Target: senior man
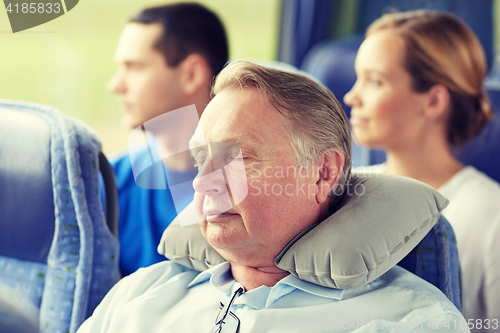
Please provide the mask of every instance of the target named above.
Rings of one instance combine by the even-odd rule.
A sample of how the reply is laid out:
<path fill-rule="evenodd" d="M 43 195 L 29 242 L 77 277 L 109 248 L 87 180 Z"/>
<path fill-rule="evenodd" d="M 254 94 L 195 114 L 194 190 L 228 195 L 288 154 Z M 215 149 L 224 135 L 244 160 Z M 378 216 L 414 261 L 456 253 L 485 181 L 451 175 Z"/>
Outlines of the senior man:
<path fill-rule="evenodd" d="M 228 261 L 200 273 L 172 262 L 164 262 L 142 269 L 118 283 L 78 332 L 246 332 L 335 331 L 378 332 L 384 323 L 409 323 L 417 331 L 461 331 L 460 325 L 442 328 L 449 321 L 461 322 L 462 317 L 446 298 L 424 281 L 401 268 L 394 268 L 369 285 L 347 290 L 326 288 L 299 279 L 276 266 L 273 260 L 295 236 L 308 227 L 328 217 L 331 190 L 346 183 L 350 175 L 350 151 L 351 139 L 347 120 L 335 97 L 325 88 L 305 77 L 240 61 L 227 66 L 218 76 L 213 88 L 214 97 L 201 116 L 200 123 L 190 143 L 200 173 L 193 183 L 196 192 L 194 202 L 202 233 L 208 242 Z M 217 174 L 225 160 L 227 164 L 234 159 L 237 166 L 226 164 L 225 172 Z M 372 323 L 378 321 L 378 325 L 358 325 L 361 320 Z"/>

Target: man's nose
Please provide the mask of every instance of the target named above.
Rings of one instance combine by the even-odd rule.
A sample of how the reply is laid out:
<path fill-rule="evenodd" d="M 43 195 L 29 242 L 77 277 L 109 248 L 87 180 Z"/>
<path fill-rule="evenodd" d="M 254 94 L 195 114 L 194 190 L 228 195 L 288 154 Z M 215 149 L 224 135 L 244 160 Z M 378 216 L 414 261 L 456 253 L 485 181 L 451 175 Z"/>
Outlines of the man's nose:
<path fill-rule="evenodd" d="M 124 93 L 126 90 L 125 82 L 124 81 L 124 77 L 123 73 L 119 70 L 111 77 L 107 84 L 107 89 L 112 92 L 114 92 L 120 94 Z"/>
<path fill-rule="evenodd" d="M 222 168 L 213 171 L 211 161 L 207 160 L 201 168 L 198 174 L 193 182 L 193 186 L 196 192 L 205 195 L 209 195 L 213 196 L 222 194 L 227 192 L 227 187 L 224 174 Z"/>

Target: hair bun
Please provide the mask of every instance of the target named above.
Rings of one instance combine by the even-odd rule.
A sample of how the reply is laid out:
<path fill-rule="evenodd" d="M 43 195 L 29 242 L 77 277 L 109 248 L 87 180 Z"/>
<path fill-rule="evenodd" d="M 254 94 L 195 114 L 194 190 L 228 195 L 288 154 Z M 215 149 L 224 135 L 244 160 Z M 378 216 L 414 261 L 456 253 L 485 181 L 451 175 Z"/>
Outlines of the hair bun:
<path fill-rule="evenodd" d="M 482 90 L 477 98 L 479 107 L 477 111 L 477 115 L 475 124 L 471 132 L 472 135 L 474 136 L 480 133 L 486 123 L 493 118 L 493 111 L 489 99 L 488 95 L 486 91 Z"/>

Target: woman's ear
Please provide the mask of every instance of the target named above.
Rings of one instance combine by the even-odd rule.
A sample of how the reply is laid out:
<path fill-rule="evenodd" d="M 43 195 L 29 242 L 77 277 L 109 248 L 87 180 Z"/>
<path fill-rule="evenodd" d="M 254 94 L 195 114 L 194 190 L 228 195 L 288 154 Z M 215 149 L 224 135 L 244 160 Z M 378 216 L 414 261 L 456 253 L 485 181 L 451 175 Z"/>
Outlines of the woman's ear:
<path fill-rule="evenodd" d="M 432 87 L 425 93 L 427 96 L 424 111 L 425 116 L 430 119 L 438 119 L 444 116 L 447 112 L 449 108 L 450 102 L 450 95 L 448 89 L 444 86 L 440 84 L 437 84 Z"/>
<path fill-rule="evenodd" d="M 180 65 L 180 77 L 181 89 L 185 95 L 191 95 L 196 93 L 199 89 L 207 86 L 210 81 L 211 77 L 211 71 L 204 57 L 196 53 L 192 53 L 184 59 Z"/>
<path fill-rule="evenodd" d="M 345 157 L 341 150 L 337 148 L 330 148 L 324 152 L 318 164 L 317 182 L 316 183 L 317 188 L 316 199 L 318 204 L 321 204 L 328 200 L 330 191 L 334 188 L 343 172 Z"/>

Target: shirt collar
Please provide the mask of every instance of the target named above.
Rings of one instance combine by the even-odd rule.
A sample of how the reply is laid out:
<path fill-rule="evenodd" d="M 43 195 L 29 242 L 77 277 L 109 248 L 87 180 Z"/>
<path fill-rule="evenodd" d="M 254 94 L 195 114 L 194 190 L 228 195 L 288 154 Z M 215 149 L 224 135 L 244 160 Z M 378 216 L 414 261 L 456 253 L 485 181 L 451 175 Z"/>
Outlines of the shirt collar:
<path fill-rule="evenodd" d="M 224 262 L 200 273 L 188 284 L 188 288 L 206 281 L 210 279 L 210 283 L 216 288 L 224 292 L 226 292 L 233 287 L 236 282 L 232 276 L 230 270 L 230 262 Z M 303 291 L 310 294 L 318 296 L 337 300 L 341 300 L 345 290 L 323 287 L 300 279 L 290 274 L 278 282 L 272 289 L 280 289 L 284 286 L 289 286 Z"/>
<path fill-rule="evenodd" d="M 210 283 L 216 288 L 222 291 L 227 291 L 236 282 L 233 278 L 230 271 L 230 262 L 224 262 L 204 271 L 199 274 L 188 284 L 188 288 L 206 281 L 210 279 Z"/>
<path fill-rule="evenodd" d="M 345 290 L 343 289 L 337 289 L 325 287 L 308 282 L 300 279 L 291 274 L 290 274 L 278 282 L 275 287 L 281 284 L 290 286 L 303 291 L 310 294 L 322 297 L 329 298 L 337 300 L 341 300 Z"/>

